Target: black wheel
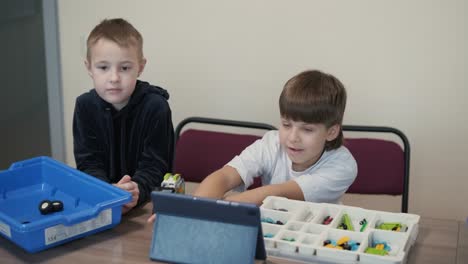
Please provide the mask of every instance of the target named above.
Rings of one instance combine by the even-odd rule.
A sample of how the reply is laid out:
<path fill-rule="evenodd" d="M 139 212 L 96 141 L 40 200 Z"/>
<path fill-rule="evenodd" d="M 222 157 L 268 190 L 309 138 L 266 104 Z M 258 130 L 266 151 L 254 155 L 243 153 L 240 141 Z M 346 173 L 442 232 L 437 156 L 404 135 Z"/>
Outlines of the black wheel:
<path fill-rule="evenodd" d="M 56 201 L 52 201 L 52 203 L 53 211 L 56 212 L 63 211 L 63 203 L 61 201 L 57 200 Z"/>
<path fill-rule="evenodd" d="M 39 210 L 41 213 L 41 214 L 45 215 L 53 212 L 53 209 L 52 202 L 48 200 L 44 200 L 40 202 L 39 206 Z"/>

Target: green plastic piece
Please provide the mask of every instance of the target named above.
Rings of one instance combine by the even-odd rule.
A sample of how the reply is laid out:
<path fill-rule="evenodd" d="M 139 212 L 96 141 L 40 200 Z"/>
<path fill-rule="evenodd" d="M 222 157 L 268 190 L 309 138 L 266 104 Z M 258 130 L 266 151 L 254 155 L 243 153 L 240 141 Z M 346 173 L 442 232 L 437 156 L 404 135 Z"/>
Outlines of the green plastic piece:
<path fill-rule="evenodd" d="M 360 232 L 363 232 L 367 226 L 367 221 L 365 221 L 361 227 L 360 230 Z"/>
<path fill-rule="evenodd" d="M 353 228 L 352 222 L 348 214 L 344 214 L 342 220 L 343 223 L 347 226 L 347 230 L 352 231 L 354 231 L 354 226 Z"/>
<path fill-rule="evenodd" d="M 401 223 L 393 222 L 385 222 L 387 223 L 383 223 L 377 226 L 378 229 L 394 231 L 394 229 L 400 228 L 400 230 L 404 230 L 406 229 L 406 225 L 402 225 Z"/>
<path fill-rule="evenodd" d="M 383 249 L 378 249 L 370 247 L 369 247 L 365 250 L 365 254 L 366 253 L 372 254 L 379 255 L 383 256 L 388 255 L 388 251 L 387 251 Z"/>

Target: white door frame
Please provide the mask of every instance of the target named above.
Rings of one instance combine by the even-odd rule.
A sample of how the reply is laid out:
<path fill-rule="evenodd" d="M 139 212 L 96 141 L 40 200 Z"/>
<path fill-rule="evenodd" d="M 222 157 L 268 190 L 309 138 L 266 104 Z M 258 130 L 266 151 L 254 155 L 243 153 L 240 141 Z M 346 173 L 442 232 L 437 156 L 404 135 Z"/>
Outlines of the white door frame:
<path fill-rule="evenodd" d="M 46 70 L 48 101 L 49 117 L 51 152 L 53 158 L 66 163 L 64 128 L 64 112 L 63 101 L 60 59 L 59 30 L 57 0 L 43 0 L 42 5 L 45 47 Z"/>

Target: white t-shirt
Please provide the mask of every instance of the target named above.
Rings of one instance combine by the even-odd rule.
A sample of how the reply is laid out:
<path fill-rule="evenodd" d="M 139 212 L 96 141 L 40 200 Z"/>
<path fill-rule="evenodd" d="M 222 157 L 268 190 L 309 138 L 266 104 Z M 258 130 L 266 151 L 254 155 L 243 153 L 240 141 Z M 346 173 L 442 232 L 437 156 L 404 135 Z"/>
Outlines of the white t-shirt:
<path fill-rule="evenodd" d="M 227 165 L 235 168 L 240 175 L 244 183 L 243 188 L 252 184 L 255 177 L 261 176 L 263 185 L 276 184 L 282 183 L 294 179 L 301 189 L 306 201 L 317 202 L 338 203 L 343 195 L 356 178 L 357 174 L 357 164 L 354 158 L 347 148 L 342 145 L 340 148 L 329 151 L 325 151 L 317 162 L 307 169 L 299 172 L 292 169 L 292 163 L 279 141 L 279 134 L 277 130 L 266 132 L 263 138 L 258 140 L 249 146 L 239 155 L 233 158 Z"/>

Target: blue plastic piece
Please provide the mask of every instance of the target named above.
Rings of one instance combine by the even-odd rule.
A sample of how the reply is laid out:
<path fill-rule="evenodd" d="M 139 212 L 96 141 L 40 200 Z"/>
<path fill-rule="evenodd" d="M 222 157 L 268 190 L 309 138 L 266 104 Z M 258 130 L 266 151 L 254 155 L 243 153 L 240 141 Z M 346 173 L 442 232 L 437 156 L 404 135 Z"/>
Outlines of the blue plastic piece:
<path fill-rule="evenodd" d="M 69 241 L 111 228 L 121 222 L 121 206 L 131 201 L 131 194 L 116 187 L 70 167 L 48 157 L 38 157 L 12 164 L 8 170 L 0 171 L 0 234 L 29 252 L 33 253 L 65 243 Z M 39 207 L 40 202 L 45 200 L 57 200 L 63 202 L 63 210 L 47 214 L 41 214 Z"/>
<path fill-rule="evenodd" d="M 261 218 L 261 222 L 272 223 L 270 224 L 275 224 L 275 222 L 272 218 L 268 217 L 264 218 Z"/>

